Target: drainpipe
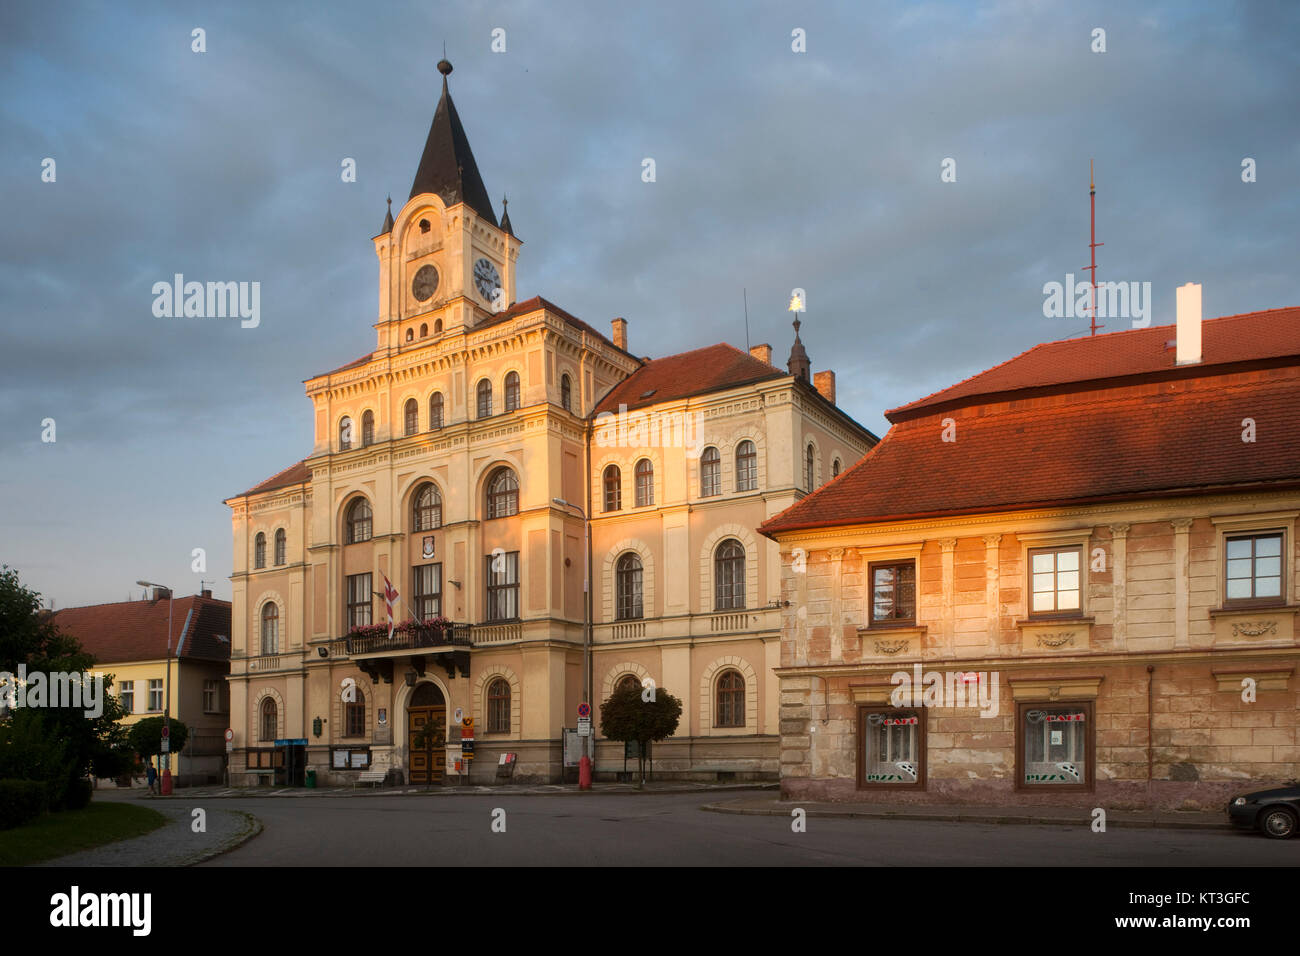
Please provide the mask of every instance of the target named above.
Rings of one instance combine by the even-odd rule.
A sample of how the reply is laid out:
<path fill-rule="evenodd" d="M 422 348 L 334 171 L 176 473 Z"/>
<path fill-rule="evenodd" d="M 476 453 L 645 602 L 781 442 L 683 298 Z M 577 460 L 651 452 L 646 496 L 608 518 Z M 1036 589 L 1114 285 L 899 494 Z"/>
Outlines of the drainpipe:
<path fill-rule="evenodd" d="M 1152 793 L 1153 785 L 1153 705 L 1154 665 L 1147 665 L 1148 678 L 1147 697 L 1147 806 L 1149 810 L 1153 807 Z"/>

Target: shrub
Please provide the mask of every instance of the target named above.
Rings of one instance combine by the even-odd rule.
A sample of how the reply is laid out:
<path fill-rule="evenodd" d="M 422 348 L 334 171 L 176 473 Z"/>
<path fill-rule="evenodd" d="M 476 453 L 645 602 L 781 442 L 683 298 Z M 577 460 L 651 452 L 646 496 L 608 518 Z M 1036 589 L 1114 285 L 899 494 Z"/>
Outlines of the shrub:
<path fill-rule="evenodd" d="M 10 829 L 27 823 L 41 815 L 48 807 L 48 795 L 47 784 L 43 781 L 19 780 L 0 780 L 0 830 Z"/>
<path fill-rule="evenodd" d="M 85 808 L 90 803 L 93 793 L 93 786 L 90 780 L 86 778 L 78 778 L 69 784 L 64 798 L 63 809 L 68 810 L 77 810 Z"/>

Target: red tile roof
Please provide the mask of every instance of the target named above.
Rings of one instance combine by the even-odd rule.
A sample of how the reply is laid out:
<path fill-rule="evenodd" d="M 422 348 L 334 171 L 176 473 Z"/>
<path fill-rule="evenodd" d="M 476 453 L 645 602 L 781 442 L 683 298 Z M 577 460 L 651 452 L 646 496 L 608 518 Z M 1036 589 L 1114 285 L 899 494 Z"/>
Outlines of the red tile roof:
<path fill-rule="evenodd" d="M 629 377 L 613 387 L 597 405 L 596 412 L 617 412 L 622 404 L 633 410 L 653 404 L 771 379 L 788 377 L 788 373 L 772 366 L 728 344 L 721 343 L 715 345 L 648 361 Z"/>
<path fill-rule="evenodd" d="M 1210 319 L 1202 322 L 1202 360 L 1196 367 L 1175 367 L 1175 350 L 1167 344 L 1175 339 L 1175 325 L 1124 330 L 1092 337 L 1042 343 L 1009 360 L 943 390 L 885 412 L 890 421 L 898 421 L 916 411 L 972 398 L 1026 389 L 1175 371 L 1193 375 L 1212 366 L 1300 356 L 1300 308 L 1293 307 Z"/>
<path fill-rule="evenodd" d="M 1150 342 L 1169 338 L 1171 327 L 1048 344 L 1017 376 L 1006 370 L 1036 349 L 991 371 L 1004 399 L 990 403 L 986 387 L 962 383 L 969 398 L 901 416 L 882 441 L 848 471 L 761 526 L 763 533 L 947 515 L 1005 511 L 1092 501 L 1300 486 L 1300 356 L 1269 371 L 1227 375 L 1224 363 L 1276 358 L 1300 342 L 1286 327 L 1300 310 L 1279 310 L 1209 323 L 1203 351 L 1210 363 L 1178 370 L 1198 377 L 1144 384 L 1131 381 L 1103 388 L 1095 380 L 1142 372 L 1156 365 Z M 1028 388 L 1084 380 L 1090 381 L 1064 394 L 1022 398 Z M 944 417 L 954 418 L 956 442 L 942 441 Z M 1255 442 L 1242 442 L 1242 420 L 1255 420 Z M 1055 381 L 1043 366 L 1041 355 L 1053 355 L 1058 365 Z M 1131 350 L 1097 343 L 1106 338 L 1133 343 Z M 1099 347 L 1114 360 L 1110 366 L 1096 362 Z M 1229 343 L 1221 333 L 1227 327 L 1237 339 Z M 1018 392 L 1005 385 L 1022 382 Z M 1159 365 L 1172 367 L 1172 355 Z"/>
<path fill-rule="evenodd" d="M 244 492 L 234 496 L 230 499 L 249 496 L 310 481 L 312 472 L 310 467 L 306 465 L 305 459 L 268 478 Z"/>
<path fill-rule="evenodd" d="M 169 601 L 163 599 L 156 601 L 132 601 L 65 609 L 54 612 L 53 619 L 59 630 L 77 639 L 100 665 L 165 659 L 167 651 Z M 228 660 L 230 655 L 231 602 L 193 595 L 176 598 L 172 603 L 172 648 L 177 657 L 219 661 Z"/>

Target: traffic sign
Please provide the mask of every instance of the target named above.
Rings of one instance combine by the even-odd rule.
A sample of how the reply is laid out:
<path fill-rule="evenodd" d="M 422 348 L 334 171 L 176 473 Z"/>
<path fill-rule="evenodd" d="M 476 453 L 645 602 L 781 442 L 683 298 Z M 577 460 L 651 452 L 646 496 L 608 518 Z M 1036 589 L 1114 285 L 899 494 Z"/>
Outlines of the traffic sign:
<path fill-rule="evenodd" d="M 577 731 L 579 736 L 586 737 L 591 736 L 591 721 L 590 717 L 579 718 Z"/>
<path fill-rule="evenodd" d="M 589 718 L 591 714 L 591 709 L 590 704 L 586 702 L 583 702 L 578 705 L 578 709 L 577 713 L 580 718 Z"/>
<path fill-rule="evenodd" d="M 164 736 L 161 741 L 161 753 L 169 753 L 170 749 L 170 742 L 168 738 Z"/>
<path fill-rule="evenodd" d="M 164 724 L 161 730 L 162 736 L 165 739 L 169 737 L 169 725 Z"/>
<path fill-rule="evenodd" d="M 234 733 L 233 729 L 228 728 L 225 732 L 225 738 L 227 742 L 233 741 Z"/>

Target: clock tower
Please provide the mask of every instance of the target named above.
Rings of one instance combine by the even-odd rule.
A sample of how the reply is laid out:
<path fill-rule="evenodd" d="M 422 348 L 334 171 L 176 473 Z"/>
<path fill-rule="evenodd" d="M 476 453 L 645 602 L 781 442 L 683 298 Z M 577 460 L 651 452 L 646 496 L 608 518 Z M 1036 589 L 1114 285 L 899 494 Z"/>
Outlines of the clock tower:
<path fill-rule="evenodd" d="M 453 332 L 471 330 L 515 302 L 515 266 L 521 242 L 514 234 L 507 214 L 498 221 L 447 85 L 452 66 L 445 58 L 437 64 L 443 76 L 442 91 L 408 198 L 394 219 L 390 204 L 382 232 L 373 239 L 380 266 L 377 332 L 377 350 L 395 352 Z"/>

